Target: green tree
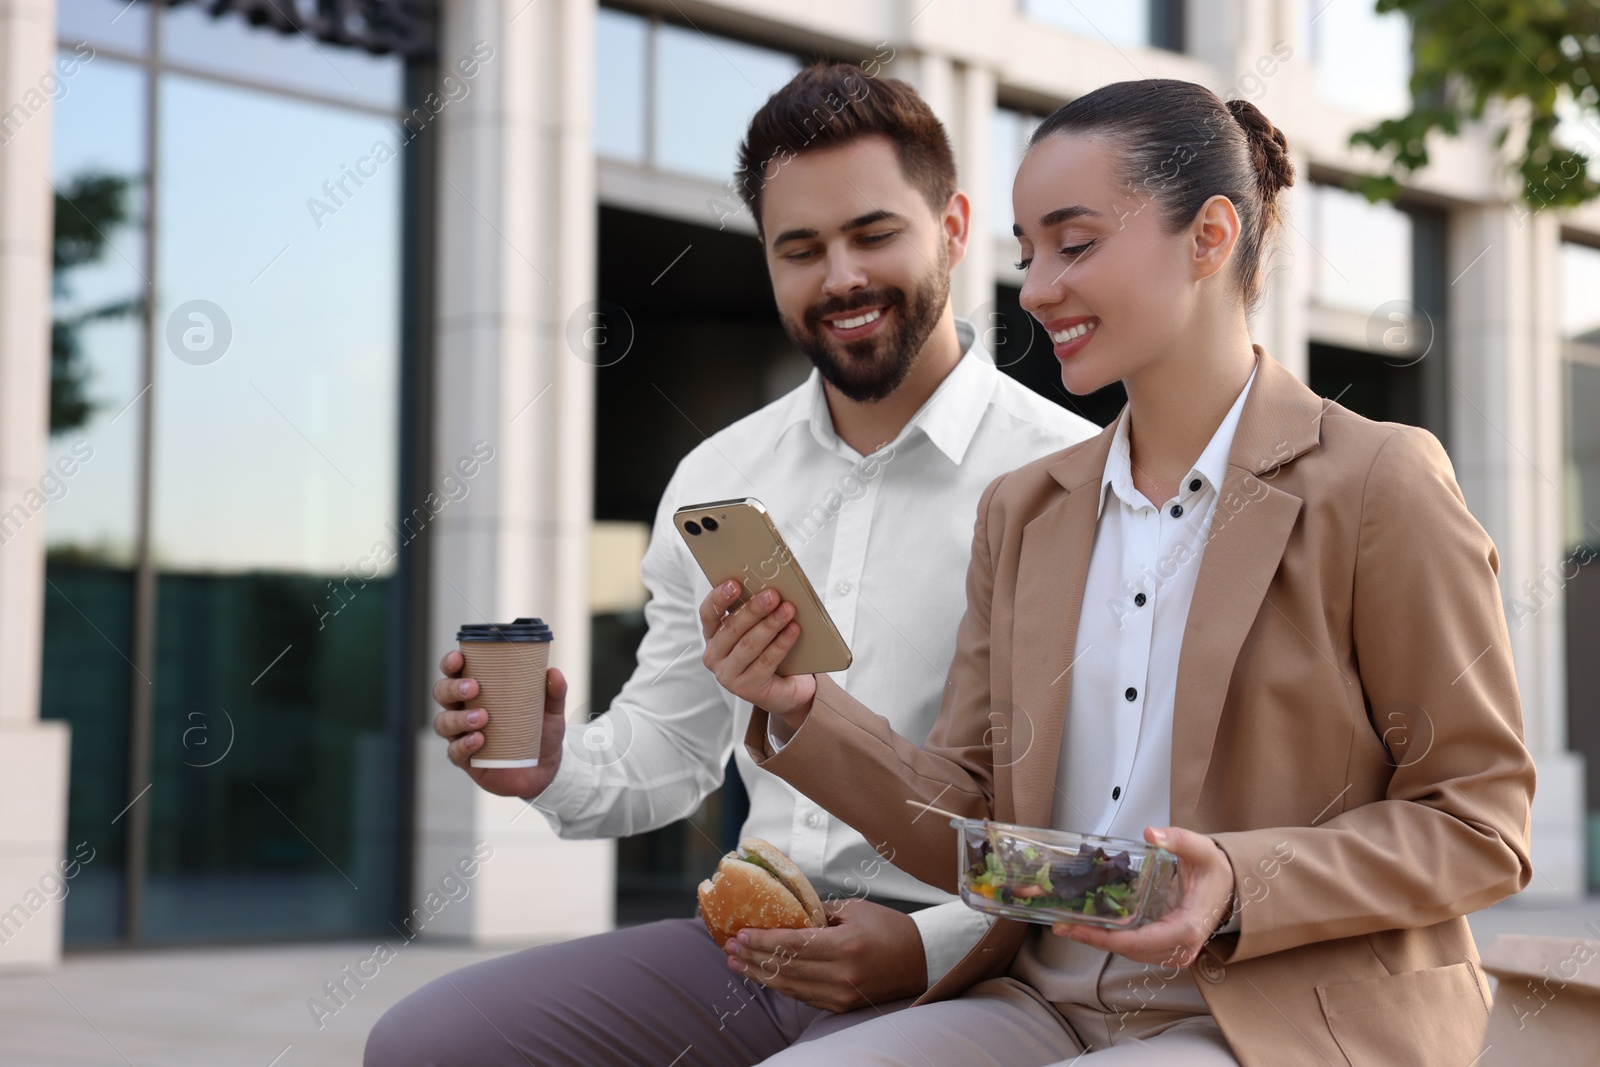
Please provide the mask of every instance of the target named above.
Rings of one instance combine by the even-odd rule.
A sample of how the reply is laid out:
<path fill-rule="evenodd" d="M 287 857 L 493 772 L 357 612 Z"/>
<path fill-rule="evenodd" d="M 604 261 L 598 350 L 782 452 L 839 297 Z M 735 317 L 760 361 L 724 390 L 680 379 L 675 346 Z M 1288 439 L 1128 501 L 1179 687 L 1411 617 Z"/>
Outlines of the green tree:
<path fill-rule="evenodd" d="M 99 261 L 110 245 L 108 234 L 130 221 L 129 194 L 133 181 L 127 177 L 91 171 L 77 174 L 55 193 L 52 293 L 57 299 L 70 298 L 69 272 L 77 267 Z M 69 314 L 57 314 L 52 318 L 49 432 L 53 435 L 84 425 L 93 413 L 94 404 L 88 395 L 89 370 L 84 361 L 80 332 L 87 323 L 138 314 L 143 308 L 143 297 L 136 296 Z"/>
<path fill-rule="evenodd" d="M 1361 188 L 1372 200 L 1397 196 L 1401 179 L 1429 163 L 1425 137 L 1435 130 L 1455 136 L 1465 121 L 1483 119 L 1492 101 L 1524 104 L 1529 122 L 1510 163 L 1522 180 L 1522 198 L 1533 208 L 1573 206 L 1600 196 L 1600 183 L 1589 170 L 1589 162 L 1600 146 L 1600 1 L 1584 0 L 1377 0 L 1377 12 L 1403 11 L 1411 22 L 1413 46 L 1412 109 L 1406 116 L 1388 119 L 1355 133 L 1350 142 L 1392 154 L 1390 173 L 1368 179 Z M 1578 144 L 1558 144 L 1556 131 L 1563 117 L 1578 119 Z M 1496 131 L 1496 143 L 1503 146 L 1512 130 L 1502 122 Z"/>

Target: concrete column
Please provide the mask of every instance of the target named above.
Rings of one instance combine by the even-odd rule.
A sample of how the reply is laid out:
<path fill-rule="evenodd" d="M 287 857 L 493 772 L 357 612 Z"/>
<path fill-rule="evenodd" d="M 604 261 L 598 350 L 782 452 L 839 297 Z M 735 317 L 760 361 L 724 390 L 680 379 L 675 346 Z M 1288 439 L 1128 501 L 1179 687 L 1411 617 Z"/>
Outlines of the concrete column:
<path fill-rule="evenodd" d="M 965 259 L 952 274 L 952 301 L 957 314 L 967 316 L 994 300 L 996 268 L 990 209 L 995 186 L 1009 188 L 1013 175 L 1001 171 L 991 151 L 993 113 L 996 106 L 996 86 L 993 70 L 976 65 L 960 68 L 957 80 L 957 127 L 952 133 L 959 183 L 972 201 L 972 225 Z"/>
<path fill-rule="evenodd" d="M 1279 193 L 1283 221 L 1279 232 L 1277 250 L 1269 262 L 1266 275 L 1266 294 L 1252 327 L 1252 336 L 1266 351 L 1303 381 L 1309 378 L 1309 329 L 1307 309 L 1311 299 L 1312 258 L 1318 254 L 1307 241 L 1310 194 L 1309 159 L 1305 154 L 1290 151 L 1297 183 Z"/>
<path fill-rule="evenodd" d="M 484 439 L 496 450 L 462 506 L 441 517 L 431 550 L 430 631 L 438 655 L 451 648 L 459 623 L 538 615 L 556 634 L 551 661 L 570 678 L 569 713 L 587 708 L 589 664 L 589 538 L 592 521 L 593 364 L 603 359 L 581 347 L 594 297 L 596 204 L 590 116 L 593 13 L 591 0 L 451 0 L 445 5 L 440 62 L 451 65 L 486 42 L 494 49 L 471 95 L 441 115 L 438 190 L 438 324 L 436 336 L 436 479 Z M 418 844 L 414 881 L 417 901 L 479 840 L 493 846 L 464 908 L 449 908 L 427 931 L 484 942 L 577 936 L 607 929 L 613 924 L 614 842 L 562 842 L 520 801 L 486 794 L 446 760 L 443 743 L 425 729 L 419 737 Z M 583 893 L 548 876 L 556 868 L 583 871 Z M 616 321 L 603 324 L 620 345 L 627 326 Z"/>
<path fill-rule="evenodd" d="M 1459 210 L 1452 214 L 1450 238 L 1450 414 L 1452 459 L 1469 506 L 1493 538 L 1501 556 L 1500 584 L 1505 601 L 1522 703 L 1527 742 L 1537 761 L 1539 776 L 1533 818 L 1535 878 L 1523 895 L 1528 898 L 1577 899 L 1584 892 L 1582 758 L 1565 750 L 1564 600 L 1559 577 L 1562 559 L 1562 369 L 1558 319 L 1552 303 L 1556 290 L 1557 220 L 1494 205 Z"/>
<path fill-rule="evenodd" d="M 953 62 L 946 56 L 922 51 L 900 71 L 896 71 L 895 76 L 910 80 L 954 138 L 961 117 L 961 106 L 956 68 Z"/>
<path fill-rule="evenodd" d="M 41 891 L 40 879 L 59 874 L 65 848 L 69 731 L 65 722 L 38 720 L 43 627 L 45 501 L 40 492 L 48 433 L 53 194 L 50 182 L 52 107 L 38 82 L 54 69 L 55 7 L 53 0 L 0 5 L 0 236 L 0 606 L 0 795 L 0 971 L 55 965 L 60 960 L 63 907 Z"/>

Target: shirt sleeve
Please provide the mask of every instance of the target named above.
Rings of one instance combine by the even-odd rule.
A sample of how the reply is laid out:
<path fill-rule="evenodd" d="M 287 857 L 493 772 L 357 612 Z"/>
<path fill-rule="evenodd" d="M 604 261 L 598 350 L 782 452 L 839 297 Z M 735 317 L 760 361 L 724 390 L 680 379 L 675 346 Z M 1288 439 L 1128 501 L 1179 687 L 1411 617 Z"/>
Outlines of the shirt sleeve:
<path fill-rule="evenodd" d="M 976 910 L 957 900 L 912 912 L 910 917 L 917 924 L 922 940 L 926 960 L 929 989 L 956 965 L 988 930 L 993 920 L 992 916 Z"/>
<path fill-rule="evenodd" d="M 638 650 L 635 670 L 607 711 L 587 722 L 568 723 L 560 767 L 549 787 L 529 804 L 542 813 L 558 836 L 568 839 L 621 837 L 661 827 L 691 815 L 705 798 L 719 787 L 732 750 L 734 716 L 728 699 L 700 658 L 705 648 L 697 608 L 710 588 L 673 526 L 672 515 L 681 498 L 682 464 L 662 496 L 640 571 L 650 597 L 644 609 L 648 629 Z"/>
<path fill-rule="evenodd" d="M 767 733 L 767 739 L 772 751 L 775 753 L 781 750 L 788 741 L 793 736 L 793 732 L 778 718 L 769 715 Z"/>

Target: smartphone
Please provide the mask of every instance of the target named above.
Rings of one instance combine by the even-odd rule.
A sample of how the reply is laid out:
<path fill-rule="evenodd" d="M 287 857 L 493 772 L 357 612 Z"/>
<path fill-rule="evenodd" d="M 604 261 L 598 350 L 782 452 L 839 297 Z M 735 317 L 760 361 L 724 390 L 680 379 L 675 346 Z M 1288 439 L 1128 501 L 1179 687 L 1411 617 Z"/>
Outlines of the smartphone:
<path fill-rule="evenodd" d="M 836 672 L 850 667 L 852 654 L 763 505 L 754 497 L 697 504 L 676 510 L 673 523 L 713 587 L 733 578 L 744 587 L 738 606 L 769 587 L 776 589 L 784 601 L 793 603 L 801 635 L 774 673 L 784 676 Z"/>

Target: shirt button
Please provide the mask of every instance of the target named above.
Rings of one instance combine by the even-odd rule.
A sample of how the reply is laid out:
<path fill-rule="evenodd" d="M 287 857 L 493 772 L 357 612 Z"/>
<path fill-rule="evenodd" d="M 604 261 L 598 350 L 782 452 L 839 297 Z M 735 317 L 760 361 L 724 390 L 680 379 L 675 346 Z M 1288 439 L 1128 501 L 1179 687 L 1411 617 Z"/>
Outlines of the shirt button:
<path fill-rule="evenodd" d="M 1134 597 L 1134 602 L 1136 606 L 1142 607 L 1147 602 L 1147 598 L 1145 594 L 1141 592 Z"/>
<path fill-rule="evenodd" d="M 1137 691 L 1135 687 L 1128 687 L 1125 691 L 1125 697 L 1127 701 L 1132 702 L 1137 698 Z"/>
<path fill-rule="evenodd" d="M 1189 483 L 1189 488 L 1191 492 L 1197 492 L 1202 488 L 1202 483 L 1200 479 L 1196 478 Z"/>
<path fill-rule="evenodd" d="M 1173 518 L 1181 517 L 1183 513 L 1183 508 L 1181 504 L 1174 504 L 1170 510 L 1170 513 Z"/>
<path fill-rule="evenodd" d="M 1113 788 L 1112 794 L 1113 800 L 1120 799 L 1121 791 L 1121 787 L 1119 786 Z"/>
<path fill-rule="evenodd" d="M 811 813 L 806 816 L 805 822 L 807 826 L 811 828 L 816 828 L 820 823 L 820 817 L 815 813 Z"/>
<path fill-rule="evenodd" d="M 840 595 L 847 595 L 851 590 L 851 583 L 847 580 L 841 580 L 835 585 L 836 592 Z"/>
<path fill-rule="evenodd" d="M 1214 984 L 1221 983 L 1225 978 L 1225 967 L 1210 955 L 1202 953 L 1194 966 L 1204 980 Z"/>

